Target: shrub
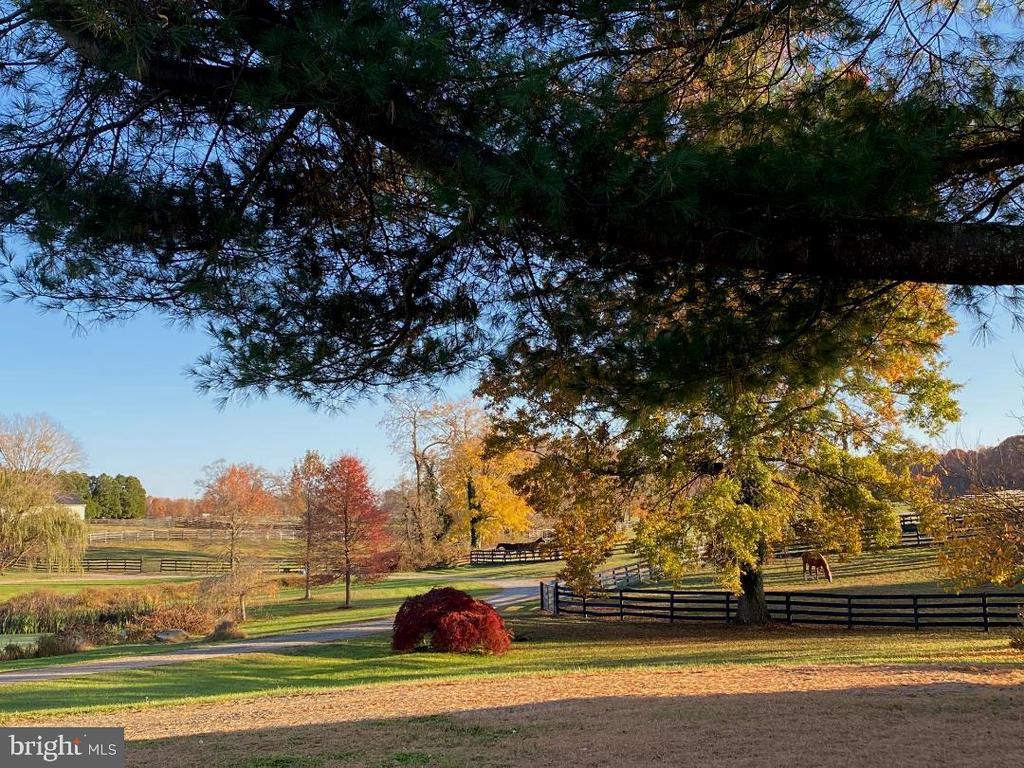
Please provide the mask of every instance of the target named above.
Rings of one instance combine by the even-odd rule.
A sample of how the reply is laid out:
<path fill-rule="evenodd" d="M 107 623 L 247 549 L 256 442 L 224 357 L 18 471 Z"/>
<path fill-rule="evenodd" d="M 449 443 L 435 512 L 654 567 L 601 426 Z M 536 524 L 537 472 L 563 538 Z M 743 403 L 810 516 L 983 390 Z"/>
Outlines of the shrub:
<path fill-rule="evenodd" d="M 244 639 L 247 636 L 244 630 L 241 629 L 236 622 L 230 619 L 222 619 L 216 626 L 213 631 L 207 638 L 207 640 L 214 641 L 218 641 Z"/>
<path fill-rule="evenodd" d="M 43 636 L 38 640 L 35 656 L 40 657 L 58 656 L 72 654 L 87 650 L 93 647 L 82 635 L 74 631 L 66 631 L 56 634 Z"/>
<path fill-rule="evenodd" d="M 76 596 L 63 594 L 47 589 L 40 589 L 13 597 L 0 605 L 0 634 L 32 634 L 59 631 L 74 620 Z"/>
<path fill-rule="evenodd" d="M 207 607 L 189 603 L 179 603 L 159 608 L 136 619 L 126 627 L 127 640 L 136 641 L 151 640 L 156 633 L 168 630 L 179 629 L 190 635 L 204 635 L 210 632 L 214 625 L 214 615 Z"/>
<path fill-rule="evenodd" d="M 1014 649 L 1020 651 L 1024 651 L 1024 610 L 1020 614 L 1020 618 L 1022 626 L 1013 630 L 1011 634 L 1010 646 Z"/>
<path fill-rule="evenodd" d="M 482 650 L 500 654 L 508 650 L 512 638 L 497 611 L 488 603 L 476 600 L 466 593 L 454 588 L 433 588 L 425 594 L 409 598 L 404 601 L 395 618 L 392 647 L 395 651 L 405 652 L 415 650 L 429 635 L 433 650 L 449 652 L 464 652 Z"/>
<path fill-rule="evenodd" d="M 216 614 L 200 606 L 195 585 L 179 585 L 175 584 L 133 588 L 85 589 L 73 594 L 62 594 L 43 589 L 20 595 L 0 604 L 0 634 L 26 634 L 45 633 L 51 636 L 40 641 L 38 654 L 47 656 L 69 653 L 89 647 L 150 640 L 154 633 L 166 629 L 181 629 L 191 634 L 204 635 L 212 629 Z"/>
<path fill-rule="evenodd" d="M 431 646 L 437 651 L 463 653 L 478 649 L 498 654 L 506 653 L 511 643 L 511 637 L 500 616 L 489 604 L 479 603 L 480 608 L 446 614 L 438 622 L 432 636 Z"/>
<path fill-rule="evenodd" d="M 37 647 L 33 644 L 28 644 L 8 643 L 0 653 L 0 661 L 14 661 L 24 659 L 36 657 Z"/>

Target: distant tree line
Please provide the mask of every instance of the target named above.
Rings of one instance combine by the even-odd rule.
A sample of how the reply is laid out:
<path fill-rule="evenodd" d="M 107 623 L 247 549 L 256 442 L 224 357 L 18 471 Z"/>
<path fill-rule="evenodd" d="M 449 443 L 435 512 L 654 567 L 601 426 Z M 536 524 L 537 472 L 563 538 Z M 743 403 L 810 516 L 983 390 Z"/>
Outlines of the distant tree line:
<path fill-rule="evenodd" d="M 79 496 L 86 502 L 86 518 L 91 519 L 131 519 L 146 517 L 147 494 L 138 477 L 122 475 L 111 476 L 107 474 L 92 475 L 77 472 L 62 472 L 58 474 L 59 487 L 62 492 Z"/>
<path fill-rule="evenodd" d="M 190 498 L 148 497 L 146 517 L 156 519 L 170 518 L 175 519 L 190 519 L 198 516 L 197 500 Z"/>
<path fill-rule="evenodd" d="M 941 485 L 946 495 L 957 496 L 988 490 L 1024 490 L 1024 435 L 1014 435 L 994 446 L 979 448 L 975 450 L 953 449 L 942 455 L 938 467 Z"/>

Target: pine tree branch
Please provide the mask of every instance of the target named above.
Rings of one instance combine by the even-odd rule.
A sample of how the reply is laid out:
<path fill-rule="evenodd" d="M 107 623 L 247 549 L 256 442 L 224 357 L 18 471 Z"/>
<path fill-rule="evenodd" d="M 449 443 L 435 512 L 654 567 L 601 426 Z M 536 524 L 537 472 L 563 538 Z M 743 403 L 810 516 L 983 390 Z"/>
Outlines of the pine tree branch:
<path fill-rule="evenodd" d="M 663 268 L 689 264 L 725 269 L 752 270 L 853 279 L 972 285 L 1024 285 L 1024 228 L 1000 223 L 964 224 L 906 219 L 845 220 L 815 219 L 754 221 L 746 231 L 733 229 L 685 230 L 676 236 L 638 216 L 609 226 L 606 209 L 593 206 L 582 191 L 569 186 L 565 206 L 572 236 L 600 252 L 619 254 L 619 268 L 634 266 L 638 255 Z M 372 101 L 357 88 L 327 93 L 310 84 L 308 93 L 283 93 L 275 72 L 263 67 L 218 65 L 156 56 L 133 60 L 111 42 L 100 40 L 68 22 L 52 17 L 49 23 L 72 48 L 93 65 L 181 97 L 202 99 L 219 104 L 232 100 L 241 86 L 259 91 L 273 81 L 279 109 L 317 106 L 404 158 L 410 165 L 455 185 L 479 179 L 482 170 L 516 167 L 517 159 L 438 121 L 432 112 L 421 107 L 395 83 L 386 98 Z M 276 27 L 293 27 L 271 7 L 259 0 L 249 0 L 241 11 L 250 21 L 241 26 L 249 44 L 257 48 L 264 33 Z M 965 148 L 952 164 L 999 160 L 1011 164 L 1024 163 L 1024 141 L 1011 140 Z M 551 203 L 542 194 L 517 200 L 517 215 L 543 230 L 550 215 Z"/>

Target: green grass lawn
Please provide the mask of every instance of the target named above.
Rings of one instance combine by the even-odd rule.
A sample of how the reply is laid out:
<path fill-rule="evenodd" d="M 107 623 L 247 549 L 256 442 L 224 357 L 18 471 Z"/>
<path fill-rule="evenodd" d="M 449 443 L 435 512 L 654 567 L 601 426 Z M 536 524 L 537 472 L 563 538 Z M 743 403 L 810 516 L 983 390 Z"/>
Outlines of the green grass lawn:
<path fill-rule="evenodd" d="M 392 617 L 405 598 L 422 593 L 436 586 L 451 585 L 470 592 L 479 597 L 486 597 L 494 593 L 495 589 L 485 583 L 455 579 L 436 579 L 432 575 L 408 574 L 395 574 L 386 580 L 356 587 L 353 594 L 353 607 L 343 609 L 343 586 L 335 585 L 315 590 L 311 600 L 304 600 L 302 589 L 285 589 L 272 601 L 253 610 L 245 628 L 250 637 L 254 637 L 326 626 L 331 626 Z"/>
<path fill-rule="evenodd" d="M 0 702 L 0 721 L 27 716 L 49 716 L 81 711 L 149 706 L 244 696 L 268 695 L 372 684 L 504 675 L 544 675 L 583 671 L 736 665 L 881 664 L 919 664 L 968 665 L 973 668 L 1019 666 L 1022 657 L 1009 649 L 1006 633 L 956 632 L 897 632 L 799 629 L 786 627 L 767 631 L 724 626 L 698 627 L 570 621 L 523 613 L 509 622 L 518 639 L 507 656 L 427 654 L 392 654 L 385 636 L 322 645 L 291 653 L 257 654 L 106 675 L 4 687 Z"/>
<path fill-rule="evenodd" d="M 185 698 L 270 693 L 277 691 L 471 675 L 556 673 L 567 670 L 725 663 L 872 663 L 876 662 L 1018 664 L 1021 657 L 1009 653 L 1006 633 L 857 631 L 778 628 L 766 632 L 719 626 L 692 628 L 551 619 L 521 613 L 512 623 L 518 638 L 512 654 L 501 659 L 482 656 L 452 657 L 422 654 L 391 656 L 385 639 L 365 639 L 309 649 L 298 653 L 263 654 L 71 680 L 3 688 L 0 713 L 44 712 L 48 705 L 72 709 L 167 702 Z M 453 584 L 485 597 L 491 593 L 488 579 L 539 579 L 553 577 L 561 562 L 507 566 L 469 566 L 393 576 L 382 582 L 356 588 L 353 609 L 342 610 L 341 586 L 317 589 L 313 601 L 303 601 L 298 587 L 283 589 L 273 600 L 253 608 L 246 630 L 252 637 L 391 617 L 404 598 L 443 584 Z M 937 552 L 933 547 L 864 554 L 847 562 L 832 562 L 836 582 L 803 582 L 799 559 L 777 560 L 767 568 L 766 588 L 874 592 L 936 592 L 945 587 L 937 568 Z M 150 577 L 80 577 L 22 574 L 0 578 L 0 599 L 41 585 L 67 592 L 81 587 L 145 584 L 161 580 Z M 71 656 L 3 663 L 2 670 L 161 652 L 166 646 L 138 645 L 103 648 Z M 719 588 L 714 573 L 700 572 L 680 581 L 681 588 Z M 632 561 L 631 555 L 619 555 L 603 567 Z"/>

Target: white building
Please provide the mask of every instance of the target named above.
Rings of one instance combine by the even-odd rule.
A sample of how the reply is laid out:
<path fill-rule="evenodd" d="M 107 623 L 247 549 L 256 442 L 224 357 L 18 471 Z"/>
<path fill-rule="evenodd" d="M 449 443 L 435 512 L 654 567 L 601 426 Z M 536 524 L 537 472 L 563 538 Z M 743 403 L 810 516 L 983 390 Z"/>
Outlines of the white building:
<path fill-rule="evenodd" d="M 68 493 L 61 493 L 56 496 L 56 504 L 72 515 L 83 521 L 86 519 L 86 502 L 79 495 Z"/>

